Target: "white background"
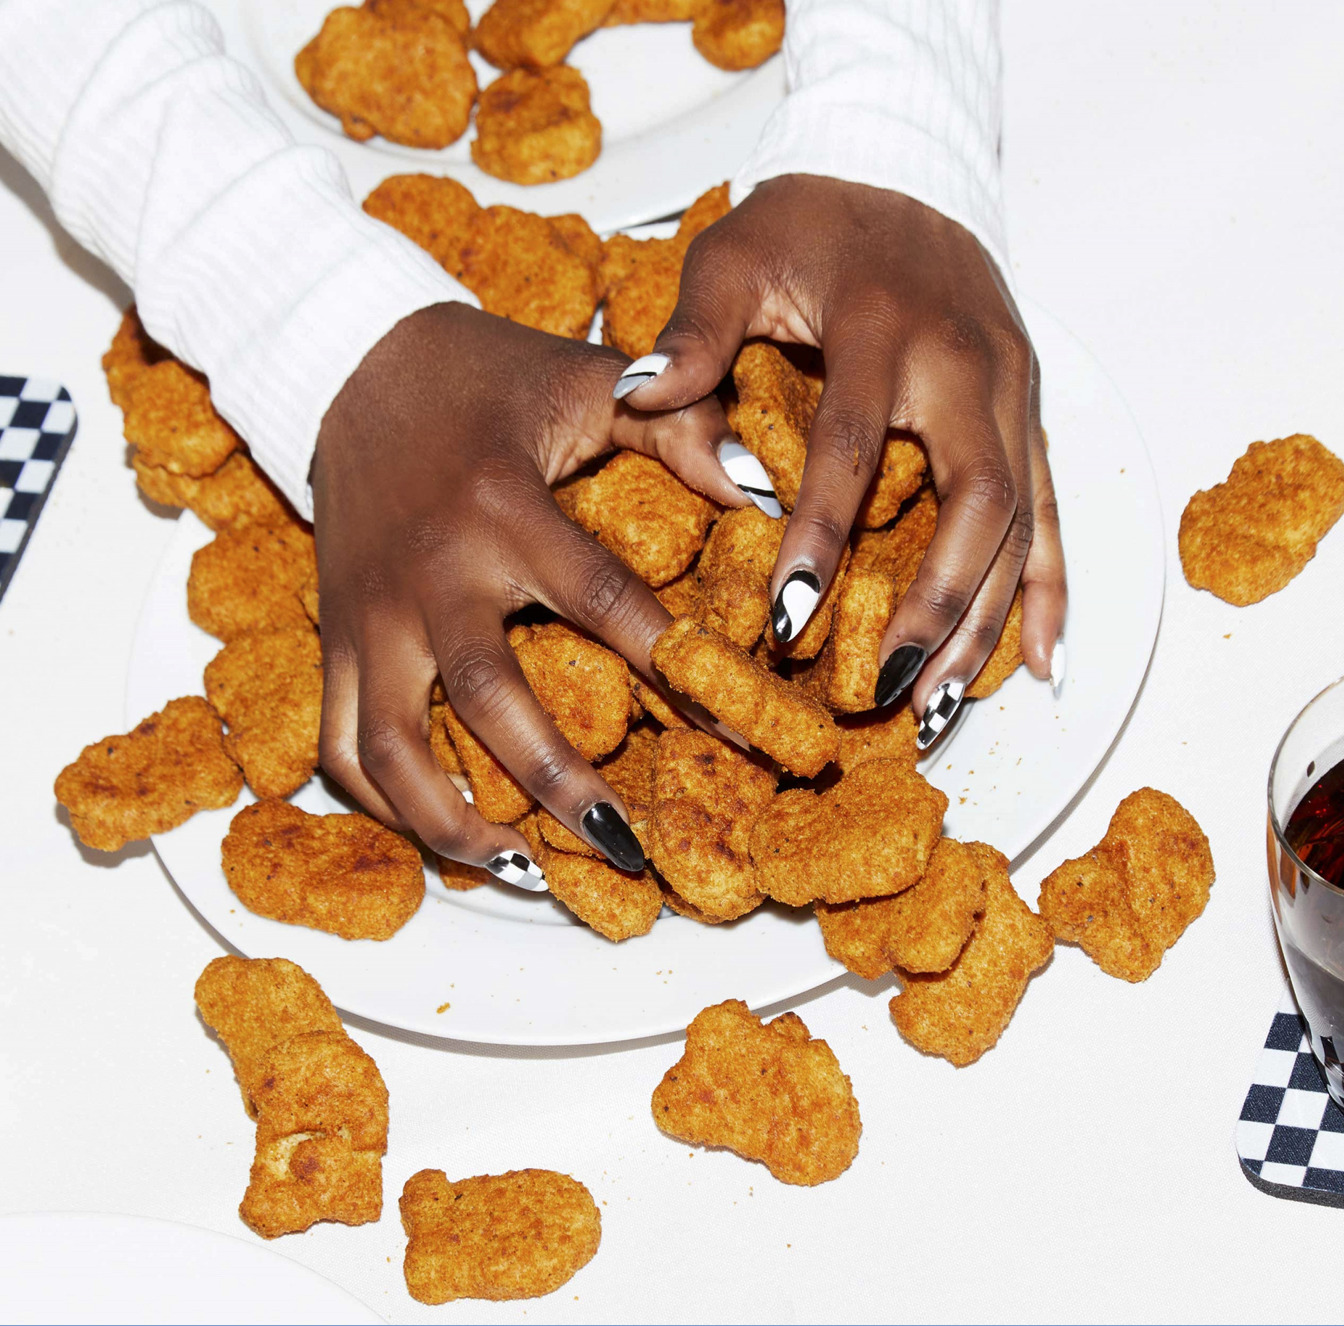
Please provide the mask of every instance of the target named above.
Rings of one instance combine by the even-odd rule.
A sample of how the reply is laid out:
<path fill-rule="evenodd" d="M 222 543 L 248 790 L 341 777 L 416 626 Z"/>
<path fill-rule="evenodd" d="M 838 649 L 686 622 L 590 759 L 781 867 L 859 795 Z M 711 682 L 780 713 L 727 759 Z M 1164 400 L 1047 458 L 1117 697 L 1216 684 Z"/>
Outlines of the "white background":
<path fill-rule="evenodd" d="M 815 1190 L 790 1188 L 728 1153 L 691 1153 L 653 1128 L 649 1093 L 680 1050 L 675 1039 L 596 1053 L 449 1050 L 353 1029 L 385 1074 L 393 1105 L 384 1220 L 356 1231 L 333 1225 L 282 1240 L 278 1250 L 323 1272 L 391 1319 L 417 1321 L 944 1319 L 1336 1320 L 1343 1212 L 1265 1197 L 1239 1173 L 1232 1126 L 1282 983 L 1264 890 L 1264 782 L 1276 738 L 1303 702 L 1344 669 L 1344 528 L 1285 592 L 1239 611 L 1185 586 L 1175 551 L 1176 521 L 1189 494 L 1222 478 L 1249 441 L 1307 430 L 1344 453 L 1343 159 L 1344 7 L 1320 4 L 1016 3 L 1006 6 L 1006 160 L 1015 277 L 1094 349 L 1127 398 L 1154 455 L 1166 513 L 1169 597 L 1152 670 L 1125 735 L 1075 812 L 1017 875 L 1025 897 L 1054 865 L 1096 842 L 1120 797 L 1146 783 L 1176 794 L 1209 832 L 1219 875 L 1208 909 L 1144 986 L 1115 982 L 1069 948 L 1033 984 L 1000 1047 L 965 1071 L 916 1055 L 889 1025 L 886 986 L 847 981 L 795 1006 L 852 1077 L 865 1125 L 859 1159 L 841 1179 Z M 125 292 L 48 225 L 49 214 L 20 170 L 0 163 L 0 372 L 60 376 L 81 410 L 81 431 L 0 613 L 0 1208 L 124 1211 L 185 1221 L 249 1237 L 236 1218 L 252 1142 L 227 1060 L 196 1020 L 190 989 L 217 949 L 144 848 L 109 859 L 79 852 L 50 797 L 53 776 L 91 738 L 124 729 L 124 681 L 137 610 L 171 525 L 139 503 L 98 365 Z M 573 1172 L 604 1206 L 601 1252 L 568 1286 L 544 1301 L 421 1308 L 405 1296 L 395 1199 L 407 1175 L 428 1164 L 458 1177 L 531 1165 Z"/>

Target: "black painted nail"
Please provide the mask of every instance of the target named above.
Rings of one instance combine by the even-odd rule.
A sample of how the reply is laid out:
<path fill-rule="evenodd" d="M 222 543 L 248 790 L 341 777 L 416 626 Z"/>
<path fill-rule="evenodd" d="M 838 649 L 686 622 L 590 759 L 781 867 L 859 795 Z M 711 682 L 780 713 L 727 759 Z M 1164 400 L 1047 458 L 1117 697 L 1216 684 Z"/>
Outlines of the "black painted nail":
<path fill-rule="evenodd" d="M 875 688 L 875 707 L 881 708 L 890 704 L 912 683 L 927 659 L 927 650 L 913 643 L 906 643 L 894 650 L 881 668 Z"/>
<path fill-rule="evenodd" d="M 800 570 L 794 572 L 788 577 L 775 601 L 772 611 L 772 625 L 776 639 L 785 644 L 794 638 L 804 627 L 812 615 L 820 598 L 821 590 L 819 579 L 811 571 Z"/>
<path fill-rule="evenodd" d="M 630 828 L 610 803 L 598 802 L 582 816 L 581 825 L 589 841 L 609 858 L 619 869 L 629 872 L 638 872 L 645 867 L 644 853 Z"/>

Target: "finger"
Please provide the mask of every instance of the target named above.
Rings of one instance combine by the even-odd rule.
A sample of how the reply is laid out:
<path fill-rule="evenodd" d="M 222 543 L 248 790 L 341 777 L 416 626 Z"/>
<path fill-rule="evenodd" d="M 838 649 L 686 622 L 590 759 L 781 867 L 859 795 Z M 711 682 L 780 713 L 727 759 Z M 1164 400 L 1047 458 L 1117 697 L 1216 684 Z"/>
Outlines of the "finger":
<path fill-rule="evenodd" d="M 1040 420 L 1039 395 L 1039 367 L 1034 371 L 1030 455 L 1034 517 L 1034 534 L 1022 572 L 1023 596 L 1022 652 L 1029 670 L 1039 679 L 1048 680 L 1057 693 L 1063 684 L 1066 663 L 1063 630 L 1067 607 L 1067 584 L 1057 502 Z"/>
<path fill-rule="evenodd" d="M 629 826 L 625 805 L 586 761 L 569 745 L 534 696 L 503 633 L 502 624 L 483 615 L 472 617 L 458 610 L 442 616 L 432 633 L 445 687 L 456 714 L 535 799 L 622 870 L 637 871 L 644 868 L 644 854 Z"/>

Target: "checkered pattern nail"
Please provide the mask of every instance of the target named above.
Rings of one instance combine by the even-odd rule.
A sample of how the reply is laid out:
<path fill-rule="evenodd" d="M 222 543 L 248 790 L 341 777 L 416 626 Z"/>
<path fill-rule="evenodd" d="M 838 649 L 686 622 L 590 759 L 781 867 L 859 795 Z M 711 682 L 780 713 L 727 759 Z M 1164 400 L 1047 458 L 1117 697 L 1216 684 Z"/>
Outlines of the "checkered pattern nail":
<path fill-rule="evenodd" d="M 499 855 L 486 864 L 486 869 L 503 882 L 528 891 L 542 891 L 547 887 L 543 873 L 539 867 L 526 856 L 520 853 L 513 852 Z"/>
<path fill-rule="evenodd" d="M 923 713 L 916 741 L 919 750 L 927 749 L 946 729 L 957 713 L 965 693 L 966 683 L 959 679 L 949 679 L 939 684 L 935 689 Z"/>

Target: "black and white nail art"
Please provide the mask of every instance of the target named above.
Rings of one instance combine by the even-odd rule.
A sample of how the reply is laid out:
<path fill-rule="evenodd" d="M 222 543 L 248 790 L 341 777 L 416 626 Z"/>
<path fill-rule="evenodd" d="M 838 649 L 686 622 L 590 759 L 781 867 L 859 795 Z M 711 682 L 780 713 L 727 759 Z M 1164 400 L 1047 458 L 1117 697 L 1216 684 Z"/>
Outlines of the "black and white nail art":
<path fill-rule="evenodd" d="M 820 581 L 812 572 L 799 570 L 789 576 L 776 599 L 772 612 L 772 625 L 776 638 L 781 642 L 789 642 L 804 628 L 816 607 L 821 595 Z"/>
<path fill-rule="evenodd" d="M 922 716 L 916 740 L 917 749 L 924 751 L 946 730 L 958 711 L 966 690 L 966 683 L 959 679 L 949 679 L 939 684 L 932 694 Z"/>
<path fill-rule="evenodd" d="M 540 868 L 526 856 L 517 852 L 509 852 L 498 856 L 487 863 L 485 868 L 498 879 L 512 886 L 529 891 L 542 891 L 548 888 L 543 873 Z"/>
<path fill-rule="evenodd" d="M 661 374 L 671 363 L 669 356 L 656 352 L 644 356 L 631 363 L 623 372 L 613 390 L 614 399 L 621 400 L 639 387 Z"/>
<path fill-rule="evenodd" d="M 718 458 L 729 478 L 762 512 L 773 519 L 782 517 L 783 510 L 768 474 L 756 456 L 737 440 L 726 440 L 719 445 Z"/>

